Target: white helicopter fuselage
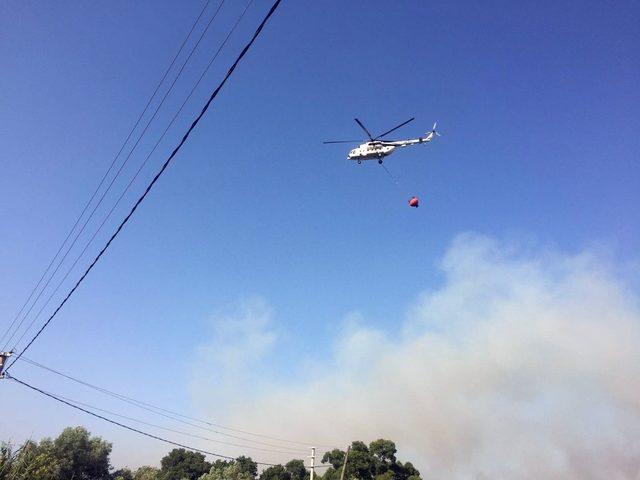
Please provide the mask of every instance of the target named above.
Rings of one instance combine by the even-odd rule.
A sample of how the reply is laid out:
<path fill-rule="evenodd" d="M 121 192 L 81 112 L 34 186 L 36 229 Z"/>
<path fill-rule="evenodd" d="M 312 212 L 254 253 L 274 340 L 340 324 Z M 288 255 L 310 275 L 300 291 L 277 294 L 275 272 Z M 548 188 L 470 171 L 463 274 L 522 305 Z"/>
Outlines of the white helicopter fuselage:
<path fill-rule="evenodd" d="M 347 159 L 360 162 L 366 160 L 378 160 L 381 164 L 382 158 L 383 158 L 392 154 L 397 147 L 404 147 L 429 142 L 433 139 L 434 133 L 430 131 L 426 136 L 414 139 L 410 139 L 394 141 L 385 141 L 379 140 L 364 143 L 349 152 Z"/>

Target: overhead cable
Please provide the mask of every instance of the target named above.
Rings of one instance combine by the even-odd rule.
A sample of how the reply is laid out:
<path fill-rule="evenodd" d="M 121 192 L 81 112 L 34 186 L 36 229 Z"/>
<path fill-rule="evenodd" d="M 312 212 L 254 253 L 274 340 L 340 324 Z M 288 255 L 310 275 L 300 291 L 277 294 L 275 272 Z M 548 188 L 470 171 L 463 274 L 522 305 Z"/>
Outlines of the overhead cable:
<path fill-rule="evenodd" d="M 199 114 L 194 120 L 178 144 L 173 150 L 162 166 L 120 224 L 105 245 L 91 263 L 80 278 L 47 320 L 5 371 L 9 370 L 22 355 L 33 343 L 50 323 L 60 310 L 66 303 L 103 255 L 145 198 L 187 140 L 208 109 L 211 104 L 243 58 L 249 50 L 279 5 L 282 0 L 276 0 L 252 36 L 250 40 L 245 46 L 227 72 L 223 79 L 212 93 Z"/>
<path fill-rule="evenodd" d="M 335 446 L 325 445 L 309 442 L 304 442 L 256 433 L 225 426 L 205 420 L 182 414 L 178 412 L 166 409 L 98 386 L 64 373 L 23 356 L 21 360 L 42 369 L 117 399 L 146 411 L 195 427 L 233 438 L 279 448 L 291 448 L 284 446 L 261 442 L 210 429 L 192 422 L 198 422 L 204 425 L 256 437 L 308 447 L 315 446 L 325 447 L 331 449 L 336 448 Z"/>
<path fill-rule="evenodd" d="M 97 411 L 128 420 L 144 425 L 182 435 L 224 445 L 247 449 L 251 449 L 266 452 L 290 455 L 297 454 L 305 450 L 290 450 L 284 451 L 258 447 L 250 445 L 237 444 L 195 434 L 167 427 L 142 420 L 101 408 L 76 400 L 57 394 L 46 391 L 45 392 L 71 403 L 85 407 L 93 411 Z"/>
<path fill-rule="evenodd" d="M 127 163 L 151 124 L 181 75 L 184 69 L 214 20 L 217 16 L 225 0 L 221 0 L 221 2 L 180 68 L 169 88 L 164 95 L 136 141 L 104 192 L 77 234 L 58 265 L 21 321 L 11 338 L 17 333 L 21 324 L 26 318 L 62 264 L 93 216 Z M 30 329 L 54 295 L 71 272 L 88 247 L 92 242 L 106 220 L 105 219 L 66 274 L 44 304 L 15 344 L 12 350 L 15 350 L 22 339 Z M 111 210 L 115 209 L 115 205 Z"/>
<path fill-rule="evenodd" d="M 245 8 L 213 56 L 186 98 L 152 148 L 124 189 L 91 237 L 86 243 L 83 249 L 77 256 L 73 263 L 69 268 L 30 323 L 16 342 L 16 346 L 20 343 L 31 327 L 40 316 L 42 312 L 63 284 L 88 249 L 129 190 L 133 183 L 146 165 L 148 161 L 175 121 L 192 95 L 219 54 L 242 19 L 245 15 L 253 0 L 249 0 Z"/>
<path fill-rule="evenodd" d="M 89 207 L 100 190 L 134 132 L 138 126 L 175 63 L 195 28 L 211 1 L 208 0 L 193 23 L 188 33 L 182 42 L 178 51 L 165 71 L 146 104 L 121 146 L 119 150 L 112 160 L 110 165 L 84 207 L 54 256 L 7 329 L 0 339 L 0 343 L 11 330 L 15 323 L 29 303 L 34 294 L 53 265 Z M 77 241 L 82 232 L 118 176 L 132 153 L 133 149 L 127 157 L 87 219 L 53 272 L 16 328 L 1 350 L 6 349 L 14 335 L 18 332 L 22 324 L 27 317 Z M 142 136 L 164 102 L 168 94 L 173 88 L 177 79 L 184 69 L 185 61 L 174 81 L 161 100 L 154 114 L 150 120 L 133 148 L 138 144 Z M 222 2 L 205 28 L 204 33 L 216 16 L 224 0 Z M 187 59 L 189 59 L 202 38 L 202 34 L 200 39 L 192 49 Z"/>
<path fill-rule="evenodd" d="M 27 383 L 11 375 L 6 374 L 6 377 L 30 389 L 71 407 L 120 427 L 150 438 L 175 446 L 200 453 L 217 457 L 229 460 L 234 460 L 234 457 L 201 449 L 183 444 L 160 436 L 149 433 L 109 418 L 89 410 L 41 389 Z M 259 465 L 272 466 L 275 464 L 263 462 L 254 462 Z"/>

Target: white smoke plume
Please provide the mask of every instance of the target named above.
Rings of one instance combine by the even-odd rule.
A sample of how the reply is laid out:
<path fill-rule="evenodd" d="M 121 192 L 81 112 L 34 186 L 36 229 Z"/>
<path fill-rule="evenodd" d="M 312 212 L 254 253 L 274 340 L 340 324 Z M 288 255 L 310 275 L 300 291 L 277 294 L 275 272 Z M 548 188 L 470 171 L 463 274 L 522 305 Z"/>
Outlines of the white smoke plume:
<path fill-rule="evenodd" d="M 219 414 L 220 400 L 225 402 L 228 424 L 289 438 L 312 439 L 321 444 L 344 445 L 353 439 L 371 440 L 382 437 L 396 441 L 400 459 L 413 461 L 425 479 L 637 479 L 640 468 L 640 312 L 637 293 L 629 290 L 612 264 L 595 250 L 569 256 L 543 249 L 526 250 L 476 235 L 462 235 L 454 241 L 439 265 L 445 277 L 440 287 L 421 295 L 407 313 L 399 313 L 395 333 L 366 326 L 366 318 L 351 318 L 335 340 L 332 358 L 305 359 L 316 366 L 312 380 L 291 382 L 284 379 L 260 390 L 243 375 L 235 374 L 243 384 L 234 386 L 234 395 L 222 398 L 212 390 L 201 389 L 195 392 L 198 402 Z M 263 355 L 278 341 L 269 330 L 270 315 L 259 314 L 246 348 L 259 344 Z M 206 354 L 215 348 L 209 344 L 198 358 L 197 377 L 199 382 L 208 375 L 206 366 L 230 360 Z M 262 361 L 255 354 L 249 363 Z"/>

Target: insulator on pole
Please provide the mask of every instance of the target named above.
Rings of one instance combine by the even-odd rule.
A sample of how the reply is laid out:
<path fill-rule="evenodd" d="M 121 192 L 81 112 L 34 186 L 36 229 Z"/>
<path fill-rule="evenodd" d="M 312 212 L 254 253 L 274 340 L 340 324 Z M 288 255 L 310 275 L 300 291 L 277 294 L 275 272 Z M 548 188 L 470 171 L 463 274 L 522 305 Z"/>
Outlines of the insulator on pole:
<path fill-rule="evenodd" d="M 6 360 L 14 353 L 11 351 L 7 352 L 0 352 L 0 379 L 4 378 L 4 374 L 3 371 L 6 364 Z"/>

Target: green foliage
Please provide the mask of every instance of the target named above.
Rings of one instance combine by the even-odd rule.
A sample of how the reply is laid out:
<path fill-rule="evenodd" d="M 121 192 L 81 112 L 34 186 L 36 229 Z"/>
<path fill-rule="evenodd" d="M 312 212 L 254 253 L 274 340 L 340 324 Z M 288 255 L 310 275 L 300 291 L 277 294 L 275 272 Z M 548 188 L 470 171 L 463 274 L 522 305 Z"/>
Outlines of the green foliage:
<path fill-rule="evenodd" d="M 285 466 L 286 471 L 290 474 L 292 480 L 304 480 L 308 479 L 310 475 L 305 466 L 303 460 L 299 459 L 295 459 L 288 462 Z"/>
<path fill-rule="evenodd" d="M 235 461 L 219 467 L 218 468 L 212 467 L 209 473 L 202 475 L 199 480 L 252 480 L 253 478 L 248 474 L 242 472 L 240 467 Z"/>
<path fill-rule="evenodd" d="M 25 442 L 14 457 L 10 458 L 2 472 L 2 480 L 60 480 L 64 479 L 85 480 L 111 480 L 109 473 L 109 455 L 111 451 L 111 445 L 98 437 L 91 437 L 88 431 L 81 427 L 65 429 L 55 440 L 43 439 L 37 444 L 32 441 Z M 125 478 L 121 480 L 131 480 Z"/>
<path fill-rule="evenodd" d="M 138 468 L 134 474 L 134 480 L 159 480 L 160 470 L 156 468 L 148 466 L 143 466 Z"/>
<path fill-rule="evenodd" d="M 217 460 L 212 466 L 209 473 L 201 476 L 198 480 L 255 480 L 257 473 L 257 465 L 251 458 L 242 456 L 233 461 L 227 461 Z"/>
<path fill-rule="evenodd" d="M 61 478 L 60 460 L 56 458 L 53 443 L 50 439 L 44 439 L 38 444 L 32 441 L 28 441 L 24 443 L 18 455 L 13 463 L 10 475 L 7 478 L 11 480 L 25 480 L 29 479 L 38 480 L 56 480 Z"/>
<path fill-rule="evenodd" d="M 321 462 L 324 463 L 330 463 L 336 471 L 343 465 L 345 453 L 344 451 L 338 449 L 334 449 L 327 452 L 323 455 Z"/>
<path fill-rule="evenodd" d="M 275 465 L 265 469 L 261 474 L 259 478 L 261 480 L 292 480 L 291 473 L 286 470 L 284 466 L 280 465 Z"/>
<path fill-rule="evenodd" d="M 112 473 L 111 476 L 112 480 L 134 480 L 134 476 L 131 470 L 127 468 L 123 468 Z"/>
<path fill-rule="evenodd" d="M 396 462 L 394 468 L 395 478 L 399 480 L 408 480 L 413 477 L 413 480 L 420 480 L 420 472 L 409 462 L 402 464 L 402 462 Z"/>
<path fill-rule="evenodd" d="M 373 480 L 373 476 L 375 475 L 375 460 L 365 443 L 358 441 L 354 441 L 351 446 L 347 463 L 345 474 L 345 479 Z"/>
<path fill-rule="evenodd" d="M 203 474 L 198 480 L 223 480 L 227 474 L 232 474 L 232 471 L 227 469 L 232 465 L 230 463 L 225 461 L 217 460 L 210 469 L 208 473 Z"/>
<path fill-rule="evenodd" d="M 369 446 L 359 441 L 352 442 L 344 475 L 344 480 L 421 480 L 419 471 L 409 462 L 404 464 L 396 459 L 396 448 L 394 442 L 382 438 L 371 442 Z M 329 463 L 333 466 L 328 468 L 322 480 L 339 480 L 341 475 L 345 456 L 345 452 L 335 449 L 323 455 L 322 463 Z"/>
<path fill-rule="evenodd" d="M 250 457 L 240 456 L 235 461 L 238 466 L 240 474 L 250 475 L 251 478 L 255 478 L 257 475 L 257 463 L 253 461 Z"/>
<path fill-rule="evenodd" d="M 113 445 L 97 437 L 91 437 L 88 431 L 82 427 L 72 428 L 68 427 L 53 441 L 53 449 L 54 457 L 59 461 L 60 477 L 78 480 L 110 480 L 109 469 L 109 456 Z"/>
<path fill-rule="evenodd" d="M 205 460 L 204 454 L 183 449 L 174 449 L 161 459 L 161 467 L 159 480 L 196 480 L 209 471 L 212 465 Z"/>
<path fill-rule="evenodd" d="M 379 474 L 375 476 L 375 480 L 394 480 L 394 474 L 391 470 L 387 470 L 385 473 Z"/>
<path fill-rule="evenodd" d="M 217 460 L 210 464 L 202 454 L 183 449 L 174 449 L 161 459 L 161 469 L 148 466 L 140 467 L 134 473 L 126 467 L 109 474 L 111 469 L 109 459 L 112 445 L 98 437 L 93 437 L 83 427 L 67 428 L 54 440 L 46 438 L 37 443 L 33 441 L 26 441 L 18 450 L 8 443 L 0 443 L 0 480 L 309 480 L 309 474 L 302 459 L 294 459 L 284 465 L 274 465 L 262 471 L 259 478 L 257 464 L 249 457 L 241 456 L 234 460 Z M 357 440 L 352 443 L 343 480 L 421 480 L 420 473 L 410 462 L 403 463 L 396 458 L 397 451 L 394 442 L 379 438 L 368 445 Z M 340 480 L 346 452 L 335 449 L 324 454 L 321 461 L 331 465 L 322 476 L 316 475 L 317 480 Z"/>
<path fill-rule="evenodd" d="M 396 462 L 396 457 L 395 455 L 397 451 L 396 448 L 395 443 L 389 440 L 379 439 L 370 443 L 369 449 L 371 453 L 379 464 L 388 466 Z"/>
<path fill-rule="evenodd" d="M 11 471 L 13 463 L 14 458 L 13 457 L 13 444 L 6 442 L 2 442 L 0 445 L 0 480 L 6 480 Z"/>

